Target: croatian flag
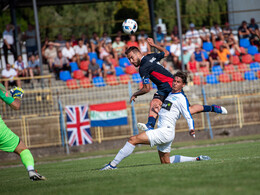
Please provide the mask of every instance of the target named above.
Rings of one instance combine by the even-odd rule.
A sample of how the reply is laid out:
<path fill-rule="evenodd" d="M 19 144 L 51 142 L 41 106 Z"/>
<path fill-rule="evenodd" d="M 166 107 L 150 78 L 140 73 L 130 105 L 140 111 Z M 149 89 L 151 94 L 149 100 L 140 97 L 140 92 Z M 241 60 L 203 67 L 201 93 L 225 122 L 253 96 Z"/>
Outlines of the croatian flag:
<path fill-rule="evenodd" d="M 126 125 L 128 124 L 127 119 L 127 110 L 126 101 L 116 101 L 118 102 L 106 103 L 102 104 L 90 105 L 90 112 L 91 126 L 94 127 L 106 127 L 111 126 Z"/>
<path fill-rule="evenodd" d="M 71 146 L 75 146 L 89 144 L 93 143 L 90 130 L 90 121 L 88 117 L 88 107 L 89 106 L 86 105 L 82 106 L 66 106 L 65 111 L 66 111 L 67 123 L 67 129 L 69 144 Z"/>

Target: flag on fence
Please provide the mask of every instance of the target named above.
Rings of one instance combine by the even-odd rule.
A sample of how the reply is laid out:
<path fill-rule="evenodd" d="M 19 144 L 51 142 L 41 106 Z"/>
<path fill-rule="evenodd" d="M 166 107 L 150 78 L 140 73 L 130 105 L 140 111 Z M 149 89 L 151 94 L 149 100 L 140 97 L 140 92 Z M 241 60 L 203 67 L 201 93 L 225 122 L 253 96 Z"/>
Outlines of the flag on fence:
<path fill-rule="evenodd" d="M 79 106 L 66 106 L 65 111 L 66 111 L 67 123 L 67 129 L 69 144 L 70 146 L 74 145 L 78 146 L 79 145 L 90 144 L 93 142 L 92 139 L 90 129 L 90 121 L 88 117 L 88 106 L 86 105 L 81 105 Z"/>
<path fill-rule="evenodd" d="M 126 101 L 116 101 L 118 102 L 106 103 L 102 104 L 90 105 L 90 112 L 91 126 L 94 127 L 102 127 L 111 126 L 126 125 L 128 124 L 127 119 L 127 110 Z"/>

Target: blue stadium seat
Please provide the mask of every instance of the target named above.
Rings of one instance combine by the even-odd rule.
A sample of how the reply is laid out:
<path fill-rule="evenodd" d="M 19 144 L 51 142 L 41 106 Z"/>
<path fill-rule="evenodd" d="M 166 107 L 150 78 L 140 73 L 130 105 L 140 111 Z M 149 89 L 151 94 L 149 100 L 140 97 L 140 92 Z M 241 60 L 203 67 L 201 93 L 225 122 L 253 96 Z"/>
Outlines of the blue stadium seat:
<path fill-rule="evenodd" d="M 250 67 L 251 71 L 255 71 L 256 72 L 260 70 L 260 66 L 258 62 L 254 62 L 250 64 Z"/>
<path fill-rule="evenodd" d="M 210 42 L 204 42 L 203 45 L 203 49 L 208 52 L 211 52 L 209 51 L 213 50 L 213 44 Z"/>
<path fill-rule="evenodd" d="M 66 81 L 72 79 L 71 75 L 69 71 L 62 71 L 59 73 L 59 77 L 62 81 Z"/>
<path fill-rule="evenodd" d="M 90 58 L 90 62 L 94 57 L 97 61 L 98 57 L 96 52 L 89 52 L 88 54 Z"/>
<path fill-rule="evenodd" d="M 99 59 L 98 60 L 97 58 L 96 63 L 100 65 L 99 66 L 102 70 L 103 68 L 103 60 Z"/>
<path fill-rule="evenodd" d="M 116 75 L 117 76 L 124 75 L 125 73 L 122 67 L 115 67 Z"/>
<path fill-rule="evenodd" d="M 129 58 L 124 57 L 122 58 L 120 58 L 119 61 L 119 66 L 121 67 L 125 67 L 131 65 L 131 64 L 128 59 Z"/>
<path fill-rule="evenodd" d="M 105 84 L 103 77 L 94 77 L 93 80 L 93 84 L 97 87 L 101 87 L 106 86 L 106 82 Z"/>
<path fill-rule="evenodd" d="M 223 73 L 223 68 L 222 70 L 221 66 L 217 65 L 215 66 L 213 66 L 212 69 L 212 73 L 215 75 L 219 75 Z"/>
<path fill-rule="evenodd" d="M 139 74 L 140 73 L 136 73 L 132 75 L 132 78 L 133 82 L 138 83 L 140 83 L 142 80 Z"/>
<path fill-rule="evenodd" d="M 202 51 L 203 54 L 205 59 L 208 60 L 209 58 L 209 57 L 206 51 Z"/>
<path fill-rule="evenodd" d="M 76 62 L 70 62 L 71 72 L 73 72 L 77 70 L 79 70 L 78 66 Z"/>
<path fill-rule="evenodd" d="M 247 80 L 256 80 L 259 79 L 255 76 L 255 72 L 253 71 L 248 71 L 244 73 L 244 78 Z"/>
<path fill-rule="evenodd" d="M 254 55 L 258 53 L 259 53 L 257 47 L 255 46 L 249 46 L 248 49 L 248 54 L 253 55 Z"/>
<path fill-rule="evenodd" d="M 211 75 L 207 75 L 206 78 L 206 82 L 209 84 L 218 84 L 219 82 L 216 76 L 217 75 L 212 74 Z"/>
<path fill-rule="evenodd" d="M 166 49 L 169 53 L 170 51 L 170 47 L 172 46 L 168 45 L 167 44 Z"/>
<path fill-rule="evenodd" d="M 242 47 L 247 48 L 250 46 L 250 43 L 248 39 L 240 39 L 239 41 L 239 45 Z"/>

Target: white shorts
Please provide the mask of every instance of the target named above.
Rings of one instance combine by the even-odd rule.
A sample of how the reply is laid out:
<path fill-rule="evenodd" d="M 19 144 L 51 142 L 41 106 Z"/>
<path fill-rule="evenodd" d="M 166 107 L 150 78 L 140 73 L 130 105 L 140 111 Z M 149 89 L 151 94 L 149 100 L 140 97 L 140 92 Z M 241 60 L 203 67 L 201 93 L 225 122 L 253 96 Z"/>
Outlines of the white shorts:
<path fill-rule="evenodd" d="M 167 153 L 171 151 L 171 146 L 173 139 L 174 141 L 175 133 L 175 129 L 172 127 L 162 127 L 157 129 L 146 131 L 146 133 L 148 137 L 150 142 L 150 146 L 152 147 L 155 145 L 156 145 L 158 150 L 164 153 Z"/>

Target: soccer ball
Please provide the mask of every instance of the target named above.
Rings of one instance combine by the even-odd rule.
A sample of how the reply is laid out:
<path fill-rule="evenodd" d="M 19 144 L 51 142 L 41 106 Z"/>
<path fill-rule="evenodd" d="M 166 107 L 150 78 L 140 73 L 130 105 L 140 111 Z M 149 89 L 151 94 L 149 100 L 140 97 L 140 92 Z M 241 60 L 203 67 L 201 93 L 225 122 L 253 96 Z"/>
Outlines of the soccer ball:
<path fill-rule="evenodd" d="M 138 26 L 136 21 L 132 19 L 127 19 L 123 22 L 122 26 L 123 30 L 126 34 L 134 34 L 137 30 Z"/>

